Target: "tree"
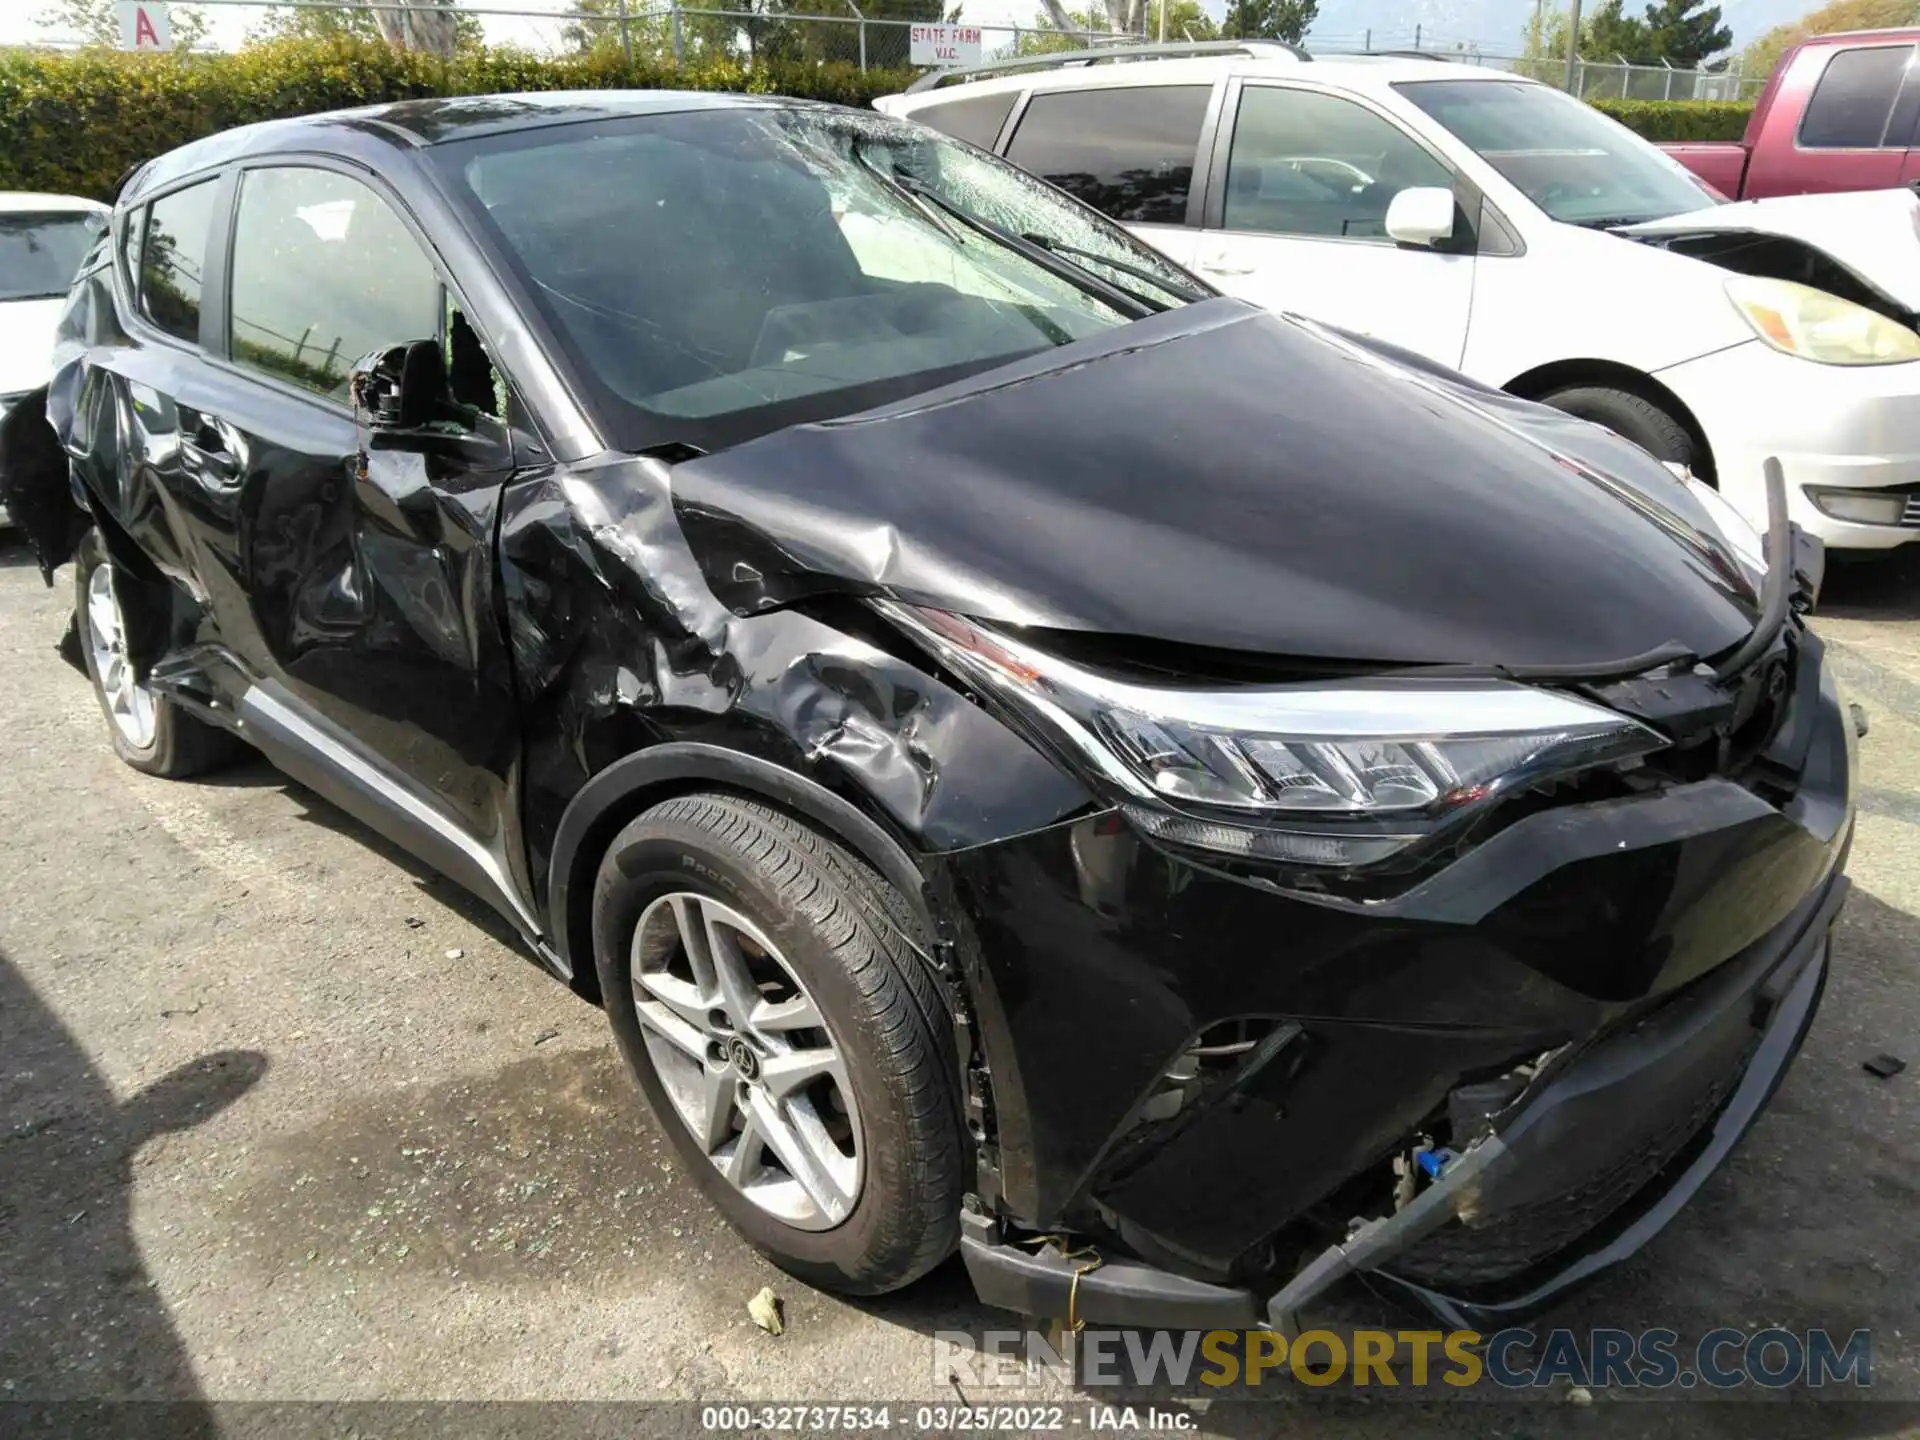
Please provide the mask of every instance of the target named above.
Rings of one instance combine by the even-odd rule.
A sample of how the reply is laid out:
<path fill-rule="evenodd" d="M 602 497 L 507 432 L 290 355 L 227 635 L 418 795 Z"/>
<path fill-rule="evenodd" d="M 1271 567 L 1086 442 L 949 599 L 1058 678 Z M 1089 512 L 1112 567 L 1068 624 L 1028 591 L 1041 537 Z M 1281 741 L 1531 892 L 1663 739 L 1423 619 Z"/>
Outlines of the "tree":
<path fill-rule="evenodd" d="M 1623 0 L 1607 0 L 1595 8 L 1582 27 L 1581 50 L 1582 57 L 1600 60 L 1623 59 L 1632 64 L 1652 64 L 1657 62 L 1652 52 L 1650 31 L 1645 21 L 1623 14 Z"/>
<path fill-rule="evenodd" d="M 1317 16 L 1319 0 L 1230 0 L 1219 31 L 1223 37 L 1240 39 L 1263 38 L 1298 44 Z"/>
<path fill-rule="evenodd" d="M 793 19 L 776 31 L 764 53 L 813 62 L 857 62 L 860 57 L 860 26 L 843 22 L 855 18 L 847 0 L 777 0 L 778 12 Z M 854 0 L 865 20 L 891 22 L 866 27 L 867 60 L 871 65 L 898 65 L 906 62 L 909 45 L 908 23 L 940 22 L 944 19 L 943 0 Z M 809 21 L 806 16 L 824 17 Z"/>
<path fill-rule="evenodd" d="M 1138 35 L 1142 33 L 1145 21 L 1147 0 L 1103 0 L 1104 15 L 1092 9 L 1077 14 L 1069 12 L 1061 0 L 1042 0 L 1047 22 L 1044 28 L 1085 39 L 1088 31 Z"/>
<path fill-rule="evenodd" d="M 454 10 L 454 0 L 404 0 L 405 10 L 380 9 L 372 12 L 381 34 L 393 48 L 432 54 L 449 59 L 455 54 L 458 42 L 458 17 Z"/>
<path fill-rule="evenodd" d="M 572 19 L 561 29 L 562 40 L 569 49 L 581 52 L 622 45 L 622 25 L 619 17 L 620 0 L 571 0 L 569 8 L 584 15 L 603 18 Z M 652 12 L 655 8 L 641 0 L 628 0 L 628 16 L 625 29 L 626 41 L 637 51 L 643 48 L 654 50 L 671 46 L 670 21 Z M 727 8 L 723 4 L 704 8 Z"/>
<path fill-rule="evenodd" d="M 247 33 L 248 43 L 257 43 L 286 38 L 325 39 L 345 37 L 363 40 L 385 39 L 376 13 L 353 0 L 341 0 L 340 7 L 324 9 L 305 7 L 269 10 Z M 484 33 L 478 16 L 460 13 L 453 20 L 455 51 L 470 52 L 484 47 Z"/>
<path fill-rule="evenodd" d="M 1833 0 L 1795 21 L 1772 29 L 1748 46 L 1739 59 L 1739 69 L 1744 76 L 1759 78 L 1769 75 L 1789 47 L 1811 36 L 1844 31 L 1899 27 L 1912 23 L 1915 15 L 1914 0 Z"/>
<path fill-rule="evenodd" d="M 1658 0 L 1645 6 L 1643 18 L 1625 14 L 1622 0 L 1606 0 L 1583 16 L 1579 49 L 1581 59 L 1604 63 L 1624 57 L 1630 64 L 1658 66 L 1663 61 L 1677 69 L 1703 68 L 1710 57 L 1726 50 L 1731 34 L 1721 23 L 1717 5 L 1699 9 L 1703 0 Z M 1523 71 L 1537 78 L 1557 74 L 1550 68 L 1566 59 L 1569 17 L 1566 9 L 1542 10 L 1532 15 L 1523 31 Z"/>
<path fill-rule="evenodd" d="M 1731 45 L 1732 31 L 1721 23 L 1722 11 L 1718 5 L 1705 5 L 1703 0 L 1659 0 L 1646 8 L 1645 23 L 1650 49 L 1655 59 L 1677 68 L 1700 68 L 1709 58 L 1722 54 Z"/>
<path fill-rule="evenodd" d="M 36 26 L 45 30 L 78 33 L 83 44 L 116 47 L 120 44 L 120 26 L 114 0 L 57 0 L 34 17 Z M 176 50 L 191 50 L 205 35 L 209 22 L 203 10 L 187 6 L 171 6 L 170 11 L 171 40 Z"/>
<path fill-rule="evenodd" d="M 1219 27 L 1196 0 L 1150 0 L 1146 21 L 1148 39 L 1158 40 L 1163 32 L 1169 42 L 1191 41 L 1198 42 L 1210 41 L 1219 38 Z M 1164 14 L 1164 29 L 1161 21 Z"/>

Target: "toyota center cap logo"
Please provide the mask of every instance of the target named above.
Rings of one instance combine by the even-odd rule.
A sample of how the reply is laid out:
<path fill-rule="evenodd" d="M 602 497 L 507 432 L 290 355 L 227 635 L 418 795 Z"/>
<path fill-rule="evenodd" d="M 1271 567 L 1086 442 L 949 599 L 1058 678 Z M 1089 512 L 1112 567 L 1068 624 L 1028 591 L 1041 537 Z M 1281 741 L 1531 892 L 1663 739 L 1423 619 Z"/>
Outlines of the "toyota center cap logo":
<path fill-rule="evenodd" d="M 729 1042 L 729 1055 L 736 1069 L 743 1078 L 751 1081 L 758 1078 L 759 1068 L 758 1056 L 744 1040 L 736 1037 Z"/>

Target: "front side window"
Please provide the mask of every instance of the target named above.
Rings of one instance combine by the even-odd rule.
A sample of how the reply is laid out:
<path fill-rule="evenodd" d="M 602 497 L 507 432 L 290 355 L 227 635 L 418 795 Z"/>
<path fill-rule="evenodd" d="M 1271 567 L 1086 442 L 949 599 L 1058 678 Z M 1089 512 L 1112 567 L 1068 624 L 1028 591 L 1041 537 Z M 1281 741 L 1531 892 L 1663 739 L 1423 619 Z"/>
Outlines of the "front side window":
<path fill-rule="evenodd" d="M 1491 79 L 1403 82 L 1393 88 L 1474 151 L 1552 219 L 1577 225 L 1600 227 L 1646 221 L 1703 209 L 1718 203 L 1691 172 L 1656 147 L 1576 98 L 1539 83 Z"/>
<path fill-rule="evenodd" d="M 1017 91 L 1006 92 L 933 103 L 916 109 L 911 116 L 913 120 L 930 125 L 944 133 L 987 149 L 992 148 L 1017 96 Z"/>
<path fill-rule="evenodd" d="M 1399 190 L 1417 187 L 1453 188 L 1453 177 L 1446 167 L 1395 125 L 1353 101 L 1311 90 L 1251 85 L 1243 91 L 1230 149 L 1223 222 L 1226 229 L 1292 235 L 1385 241 L 1386 210 Z"/>
<path fill-rule="evenodd" d="M 151 203 L 140 231 L 135 268 L 139 305 L 143 314 L 161 331 L 191 343 L 199 340 L 203 266 L 211 229 L 218 182 L 209 180 L 178 190 Z"/>
<path fill-rule="evenodd" d="M 1914 58 L 1914 47 L 1907 45 L 1842 49 L 1833 55 L 1822 73 L 1803 115 L 1798 141 L 1801 148 L 1877 148 L 1883 144 L 1896 95 Z M 1904 136 L 1889 143 L 1904 146 Z"/>
<path fill-rule="evenodd" d="M 75 211 L 45 213 L 23 212 L 0 213 L 0 302 L 64 296 L 93 243 L 104 230 L 105 218 L 94 212 Z"/>
<path fill-rule="evenodd" d="M 230 313 L 231 358 L 237 363 L 342 401 L 354 363 L 378 348 L 441 337 L 441 291 L 436 272 L 420 245 L 388 204 L 363 183 L 331 171 L 299 167 L 250 169 L 243 178 L 233 244 Z"/>
<path fill-rule="evenodd" d="M 1116 220 L 1133 223 L 1184 224 L 1200 132 L 1211 93 L 1208 86 L 1163 86 L 1119 89 L 1094 89 L 1034 94 L 1007 149 L 1007 158 Z"/>
<path fill-rule="evenodd" d="M 599 119 L 447 143 L 428 153 L 546 326 L 614 444 L 633 451 L 671 443 L 712 450 L 797 421 L 854 412 L 1127 323 L 1139 313 L 1090 292 L 1083 275 L 1052 268 L 960 217 L 1115 259 L 1147 274 L 1123 283 L 1152 292 L 1157 306 L 1178 304 L 1195 283 L 1154 251 L 1015 168 L 911 123 L 821 110 L 759 106 Z"/>

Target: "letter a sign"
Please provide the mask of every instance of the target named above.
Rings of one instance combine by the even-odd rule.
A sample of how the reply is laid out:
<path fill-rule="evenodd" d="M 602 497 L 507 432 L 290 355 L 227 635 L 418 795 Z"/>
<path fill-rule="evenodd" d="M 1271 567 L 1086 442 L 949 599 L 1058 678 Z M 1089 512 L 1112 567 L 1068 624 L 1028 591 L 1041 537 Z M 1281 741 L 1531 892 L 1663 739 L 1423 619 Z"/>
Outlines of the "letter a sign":
<path fill-rule="evenodd" d="M 164 0 L 117 0 L 116 6 L 119 24 L 120 48 L 127 50 L 167 50 L 171 48 L 171 39 L 168 8 Z"/>

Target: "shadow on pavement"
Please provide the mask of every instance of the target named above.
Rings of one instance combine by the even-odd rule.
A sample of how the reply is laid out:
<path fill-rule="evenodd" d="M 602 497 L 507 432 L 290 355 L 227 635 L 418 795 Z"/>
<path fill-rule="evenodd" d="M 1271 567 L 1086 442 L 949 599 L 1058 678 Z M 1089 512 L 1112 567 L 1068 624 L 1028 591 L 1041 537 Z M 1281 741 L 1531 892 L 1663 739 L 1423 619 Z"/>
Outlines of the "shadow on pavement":
<path fill-rule="evenodd" d="M 254 1051 L 214 1052 L 180 1067 L 120 1102 L 77 1042 L 4 955 L 0 955 L 0 1384 L 0 1431 L 13 1434 L 115 1433 L 125 1435 L 212 1436 L 217 1432 L 203 1405 L 189 1358 L 145 1269 L 129 1218 L 135 1154 L 150 1139 L 201 1124 L 250 1089 L 266 1073 L 266 1056 Z M 171 1402 L 106 1409 L 105 1401 Z"/>

